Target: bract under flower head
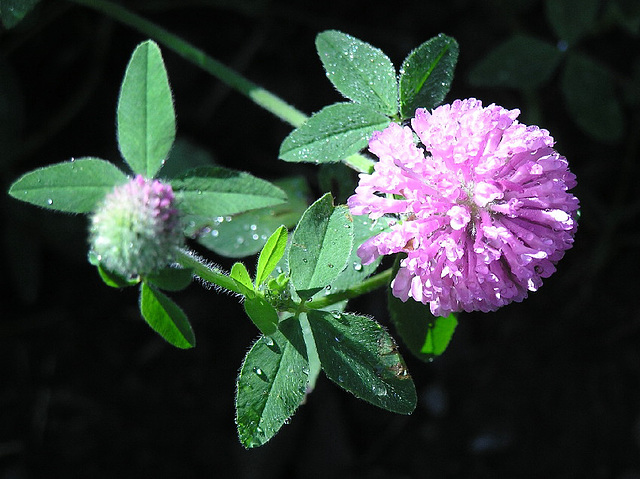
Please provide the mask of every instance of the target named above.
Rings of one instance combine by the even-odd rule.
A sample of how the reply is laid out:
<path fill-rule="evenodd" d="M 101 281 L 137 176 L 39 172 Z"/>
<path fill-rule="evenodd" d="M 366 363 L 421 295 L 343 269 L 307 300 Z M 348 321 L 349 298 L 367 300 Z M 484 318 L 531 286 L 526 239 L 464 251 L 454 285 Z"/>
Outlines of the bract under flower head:
<path fill-rule="evenodd" d="M 434 315 L 443 316 L 459 311 L 492 311 L 513 301 L 521 301 L 555 271 L 555 265 L 572 245 L 577 227 L 576 216 L 580 201 L 567 191 L 576 185 L 576 178 L 568 169 L 567 160 L 553 149 L 554 140 L 545 129 L 521 124 L 516 120 L 520 110 L 508 110 L 493 104 L 485 108 L 477 99 L 466 99 L 443 105 L 430 112 L 424 109 L 417 110 L 410 128 L 393 123 L 383 131 L 375 133 L 369 144 L 370 151 L 380 158 L 372 174 L 361 174 L 358 187 L 347 202 L 353 215 L 368 215 L 373 219 L 390 214 L 398 216 L 398 223 L 388 231 L 371 238 L 359 247 L 358 254 L 366 265 L 380 255 L 402 252 L 407 253 L 392 284 L 393 294 L 404 301 L 410 298 L 429 304 Z"/>
<path fill-rule="evenodd" d="M 175 256 L 176 250 L 185 242 L 181 231 L 178 210 L 174 207 L 175 199 L 171 186 L 156 180 L 149 180 L 139 175 L 127 183 L 116 187 L 105 198 L 92 217 L 90 231 L 90 239 L 92 250 L 106 267 L 125 276 L 133 276 L 150 273 L 169 266 Z"/>

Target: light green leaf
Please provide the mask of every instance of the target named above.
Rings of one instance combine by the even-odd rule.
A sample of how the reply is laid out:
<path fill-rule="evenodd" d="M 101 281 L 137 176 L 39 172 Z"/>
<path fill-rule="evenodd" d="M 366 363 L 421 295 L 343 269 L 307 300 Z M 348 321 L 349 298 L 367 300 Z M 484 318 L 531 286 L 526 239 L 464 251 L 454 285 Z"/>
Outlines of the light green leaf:
<path fill-rule="evenodd" d="M 338 162 L 349 156 L 358 152 L 365 147 L 374 132 L 384 129 L 391 122 L 388 117 L 366 106 L 354 103 L 337 103 L 326 107 L 313 115 L 301 126 L 290 133 L 281 144 L 279 158 L 289 162 L 300 162 L 325 163 Z"/>
<path fill-rule="evenodd" d="M 72 213 L 87 213 L 92 211 L 96 206 L 116 185 L 125 183 L 127 179 L 126 175 L 111 163 L 97 158 L 82 158 L 41 168 L 25 174 L 10 187 L 9 194 L 16 199 L 49 209 Z"/>
<path fill-rule="evenodd" d="M 287 243 L 288 232 L 286 226 L 280 226 L 269 238 L 266 243 L 259 256 L 255 281 L 255 287 L 258 288 L 269 276 L 274 270 L 276 266 L 284 254 Z"/>
<path fill-rule="evenodd" d="M 354 238 L 352 218 L 345 205 L 334 207 L 331 195 L 327 193 L 309 207 L 300 220 L 294 232 L 289 252 L 288 261 L 291 273 L 291 282 L 301 298 L 308 298 L 329 284 L 344 270 L 351 253 Z"/>
<path fill-rule="evenodd" d="M 377 322 L 363 316 L 338 312 L 310 311 L 308 315 L 323 371 L 334 382 L 357 397 L 386 410 L 402 414 L 410 414 L 415 409 L 417 397 L 415 387 L 404 362 L 398 351 L 394 340 Z"/>
<path fill-rule="evenodd" d="M 597 23 L 600 0 L 546 0 L 545 5 L 547 18 L 549 22 L 559 39 L 565 41 L 568 45 L 573 45 L 595 28 Z"/>
<path fill-rule="evenodd" d="M 264 335 L 271 336 L 277 330 L 278 318 L 278 314 L 274 307 L 260 295 L 254 295 L 253 297 L 247 296 L 244 302 L 244 310 L 252 321 Z"/>
<path fill-rule="evenodd" d="M 316 38 L 316 49 L 329 79 L 340 93 L 357 103 L 361 103 L 389 116 L 397 115 L 398 105 L 398 90 L 395 70 L 389 58 L 379 49 L 354 37 L 335 30 L 329 30 L 319 34 Z"/>
<path fill-rule="evenodd" d="M 283 224 L 288 228 L 294 227 L 308 206 L 307 198 L 310 194 L 308 185 L 305 179 L 301 177 L 291 177 L 274 181 L 275 185 L 281 188 L 287 194 L 287 201 L 278 205 L 257 209 L 234 215 L 211 217 L 189 215 L 185 220 L 185 235 L 195 239 L 202 245 L 223 256 L 235 258 L 248 256 L 259 252 L 272 232 Z"/>
<path fill-rule="evenodd" d="M 191 284 L 193 277 L 193 270 L 189 268 L 176 268 L 170 267 L 160 270 L 159 272 L 147 275 L 145 279 L 160 289 L 168 291 L 180 291 L 186 288 Z"/>
<path fill-rule="evenodd" d="M 154 331 L 155 331 L 169 343 L 176 347 L 184 349 L 195 347 L 195 336 L 187 318 L 183 311 L 169 298 L 150 284 L 143 282 L 141 286 L 140 305 L 140 310 L 144 319 Z"/>
<path fill-rule="evenodd" d="M 0 0 L 0 16 L 3 26 L 8 29 L 12 28 L 18 24 L 39 2 L 39 0 Z"/>
<path fill-rule="evenodd" d="M 248 173 L 219 167 L 201 167 L 190 171 L 170 182 L 179 202 L 179 208 L 183 214 L 201 216 L 212 218 L 228 215 L 232 215 L 249 210 L 276 205 L 286 201 L 286 196 L 283 191 L 265 180 L 260 179 Z"/>
<path fill-rule="evenodd" d="M 573 54 L 569 57 L 561 78 L 563 94 L 568 111 L 575 122 L 588 134 L 597 140 L 606 143 L 614 143 L 620 140 L 623 134 L 624 120 L 621 105 L 616 95 L 613 80 L 609 71 L 602 65 L 585 56 L 578 54 Z"/>
<path fill-rule="evenodd" d="M 176 129 L 173 102 L 166 71 L 160 50 L 155 42 L 149 40 L 140 44 L 135 50 L 127 67 L 121 88 L 117 109 L 117 133 L 119 148 L 123 157 L 135 173 L 152 178 L 158 173 L 169 153 L 175 138 Z"/>
<path fill-rule="evenodd" d="M 237 382 L 236 405 L 236 420 L 240 442 L 247 448 L 251 448 L 261 446 L 274 436 L 293 414 L 305 397 L 308 371 L 308 364 L 305 358 L 279 331 L 269 337 L 263 336 L 255 343 L 245 357 Z"/>
<path fill-rule="evenodd" d="M 520 89 L 527 89 L 536 87 L 544 83 L 550 78 L 562 58 L 562 53 L 554 46 L 546 42 L 529 36 L 517 35 L 507 40 L 488 53 L 486 57 L 477 64 L 469 74 L 470 83 L 477 86 L 494 87 L 508 87 Z"/>
<path fill-rule="evenodd" d="M 458 57 L 459 48 L 455 39 L 443 34 L 439 34 L 421 45 L 410 53 L 403 62 L 400 72 L 399 86 L 400 98 L 400 109 L 402 118 L 408 118 L 413 116 L 417 108 L 431 109 L 439 105 L 449 91 Z"/>
<path fill-rule="evenodd" d="M 249 274 L 244 264 L 239 262 L 235 262 L 232 267 L 229 275 L 238 285 L 242 291 L 242 292 L 247 298 L 251 298 L 255 296 L 253 285 Z"/>
<path fill-rule="evenodd" d="M 437 356 L 442 354 L 446 349 L 452 337 L 457 325 L 457 320 L 454 314 L 452 313 L 446 317 L 436 317 L 430 322 L 428 332 L 420 352 L 429 355 L 433 355 Z"/>

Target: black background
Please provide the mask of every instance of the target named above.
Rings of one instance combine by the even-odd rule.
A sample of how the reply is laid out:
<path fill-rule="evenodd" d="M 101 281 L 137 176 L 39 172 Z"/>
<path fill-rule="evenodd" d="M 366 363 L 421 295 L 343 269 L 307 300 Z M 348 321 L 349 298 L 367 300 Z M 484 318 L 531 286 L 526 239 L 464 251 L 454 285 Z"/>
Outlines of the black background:
<path fill-rule="evenodd" d="M 350 396 L 322 377 L 306 403 L 274 439 L 260 449 L 245 451 L 238 442 L 234 422 L 234 386 L 242 358 L 258 334 L 235 299 L 194 286 L 174 297 L 191 318 L 199 345 L 190 351 L 173 350 L 140 320 L 135 289 L 119 291 L 105 287 L 86 260 L 86 218 L 42 211 L 4 196 L 0 200 L 3 218 L 0 316 L 0 478 L 82 477 L 423 478 L 640 478 L 640 324 L 638 282 L 638 146 L 640 134 L 638 105 L 621 92 L 626 128 L 621 142 L 596 142 L 575 126 L 564 106 L 557 72 L 534 96 L 545 128 L 549 129 L 578 177 L 582 216 L 575 243 L 546 285 L 521 304 L 512 304 L 493 314 L 463 314 L 451 345 L 442 357 L 427 365 L 402 349 L 420 396 L 416 412 L 406 417 L 387 413 Z M 298 1 L 194 2 L 135 2 L 131 8 L 188 40 L 309 114 L 341 98 L 325 77 L 313 43 L 317 32 L 337 28 L 383 49 L 397 66 L 410 50 L 441 31 L 458 39 L 461 56 L 448 100 L 472 96 L 510 108 L 523 107 L 523 95 L 516 90 L 473 87 L 467 80 L 470 69 L 493 47 L 516 33 L 526 33 L 554 43 L 558 40 L 546 20 L 543 2 L 514 0 L 424 2 L 302 2 Z M 90 10 L 60 1 L 44 2 L 15 29 L 2 32 L 0 43 L 2 185 L 5 190 L 20 175 L 39 166 L 88 155 L 119 161 L 115 137 L 115 108 L 119 86 L 131 51 L 147 37 Z M 271 179 L 296 173 L 308 176 L 315 197 L 320 196 L 315 167 L 277 161 L 278 146 L 292 128 L 163 47 L 177 112 L 179 136 L 205 148 L 220 164 Z M 609 67 L 623 83 L 638 71 L 639 37 L 617 25 L 604 22 L 576 47 Z M 394 333 L 385 310 L 384 294 L 373 294 L 353 302 L 350 309 L 373 315 Z M 226 268 L 232 261 L 208 255 Z"/>

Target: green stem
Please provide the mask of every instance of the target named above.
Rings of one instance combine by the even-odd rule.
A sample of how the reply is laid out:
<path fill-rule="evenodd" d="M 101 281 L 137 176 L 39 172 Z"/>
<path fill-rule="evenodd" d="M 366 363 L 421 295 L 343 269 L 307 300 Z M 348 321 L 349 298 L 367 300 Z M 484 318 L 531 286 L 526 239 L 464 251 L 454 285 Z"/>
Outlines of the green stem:
<path fill-rule="evenodd" d="M 193 252 L 186 250 L 179 250 L 176 260 L 183 267 L 193 269 L 194 275 L 205 281 L 216 285 L 224 289 L 240 294 L 242 294 L 242 292 L 233 279 L 232 279 L 215 266 L 206 264 L 202 259 L 196 256 Z"/>
<path fill-rule="evenodd" d="M 240 93 L 246 96 L 263 108 L 282 120 L 297 128 L 306 122 L 309 117 L 274 94 L 252 82 L 235 71 L 209 56 L 203 51 L 178 36 L 121 6 L 106 0 L 68 0 L 74 3 L 96 10 L 122 23 L 130 26 L 147 35 L 192 63 L 206 71 Z M 371 173 L 373 169 L 373 161 L 359 154 L 355 154 L 343 160 L 346 165 L 359 172 Z"/>
<path fill-rule="evenodd" d="M 348 299 L 354 298 L 370 292 L 381 287 L 388 285 L 391 279 L 392 269 L 390 268 L 366 279 L 361 283 L 346 290 L 336 293 L 327 295 L 323 297 L 305 304 L 306 310 L 317 309 L 321 309 Z"/>

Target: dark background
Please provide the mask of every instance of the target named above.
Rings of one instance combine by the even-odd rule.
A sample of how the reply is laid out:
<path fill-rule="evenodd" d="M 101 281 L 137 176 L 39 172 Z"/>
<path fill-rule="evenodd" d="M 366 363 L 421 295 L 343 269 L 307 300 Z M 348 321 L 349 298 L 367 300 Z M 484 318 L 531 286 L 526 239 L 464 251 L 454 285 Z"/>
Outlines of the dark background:
<path fill-rule="evenodd" d="M 520 304 L 512 304 L 493 314 L 464 314 L 448 351 L 431 364 L 423 363 L 402 349 L 419 393 L 419 404 L 413 416 L 397 416 L 359 401 L 321 377 L 316 390 L 279 434 L 263 448 L 246 451 L 238 443 L 234 422 L 234 386 L 242 358 L 258 334 L 235 299 L 194 286 L 175 297 L 191 319 L 199 343 L 193 351 L 174 350 L 153 333 L 138 316 L 136 290 L 114 290 L 103 285 L 86 258 L 86 218 L 43 211 L 4 196 L 0 200 L 3 245 L 0 312 L 0 478 L 81 477 L 423 478 L 640 478 L 640 344 L 638 146 L 640 134 L 638 99 L 640 42 L 633 1 L 601 1 L 597 23 L 574 48 L 610 69 L 624 117 L 623 134 L 615 141 L 598 141 L 577 126 L 563 103 L 559 73 L 534 91 L 473 86 L 468 73 L 491 49 L 515 33 L 526 33 L 554 44 L 559 40 L 547 20 L 543 1 L 526 0 L 387 2 L 213 1 L 132 1 L 131 8 L 183 37 L 309 114 L 341 98 L 325 77 L 313 43 L 316 33 L 334 27 L 382 48 L 397 67 L 410 50 L 441 31 L 458 39 L 461 53 L 449 100 L 472 96 L 510 108 L 521 108 L 523 123 L 534 117 L 551 132 L 578 177 L 582 216 L 575 244 L 542 289 Z M 131 51 L 147 37 L 90 10 L 61 1 L 46 1 L 18 26 L 0 35 L 0 173 L 4 191 L 20 175 L 39 166 L 88 155 L 119 161 L 115 135 L 115 108 L 119 86 Z M 315 167 L 277 161 L 278 145 L 292 128 L 163 47 L 177 112 L 179 137 L 205 149 L 221 164 L 271 179 L 297 172 L 308 177 L 315 197 L 320 195 Z M 394 333 L 385 310 L 384 294 L 373 294 L 353 302 L 350 309 L 371 314 Z M 629 25 L 610 19 L 611 8 L 627 8 Z M 208 255 L 226 268 L 231 260 Z"/>

